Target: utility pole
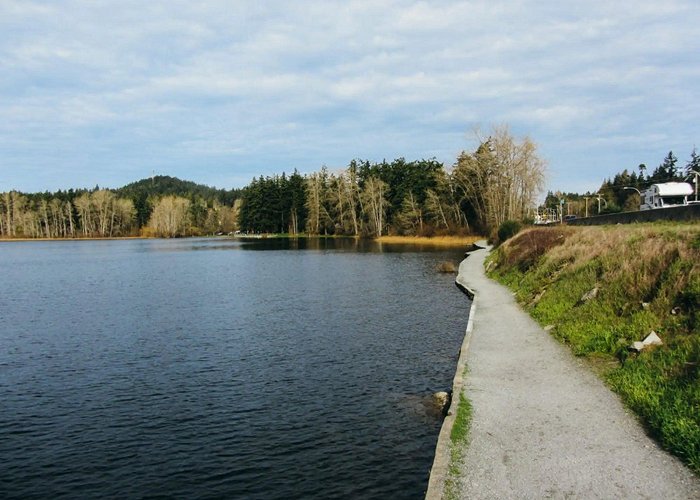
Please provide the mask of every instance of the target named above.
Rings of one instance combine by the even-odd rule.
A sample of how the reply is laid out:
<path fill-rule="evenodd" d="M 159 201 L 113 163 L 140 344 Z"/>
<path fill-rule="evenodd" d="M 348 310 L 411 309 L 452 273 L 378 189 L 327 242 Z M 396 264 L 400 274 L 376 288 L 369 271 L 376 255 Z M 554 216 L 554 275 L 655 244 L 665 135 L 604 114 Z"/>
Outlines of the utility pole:
<path fill-rule="evenodd" d="M 561 199 L 560 200 L 559 221 L 561 224 L 563 221 L 563 208 L 565 201 L 563 198 Z"/>
<path fill-rule="evenodd" d="M 592 197 L 588 196 L 584 196 L 583 198 L 585 199 L 585 217 L 588 218 L 588 200 Z"/>

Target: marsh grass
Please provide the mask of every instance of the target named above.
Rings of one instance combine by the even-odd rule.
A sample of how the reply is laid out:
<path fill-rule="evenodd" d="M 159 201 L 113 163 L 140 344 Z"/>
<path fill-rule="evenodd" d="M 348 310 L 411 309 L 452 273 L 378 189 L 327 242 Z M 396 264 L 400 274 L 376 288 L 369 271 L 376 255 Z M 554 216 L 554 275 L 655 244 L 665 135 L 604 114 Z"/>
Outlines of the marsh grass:
<path fill-rule="evenodd" d="M 700 224 L 655 224 L 641 225 L 552 228 L 541 228 L 522 232 L 499 248 L 492 256 L 491 275 L 513 289 L 517 298 L 541 325 L 553 325 L 552 334 L 570 346 L 574 354 L 594 360 L 603 378 L 641 418 L 649 431 L 665 447 L 688 463 L 696 472 L 700 471 L 700 274 Z M 634 340 L 641 340 L 653 329 L 664 341 L 663 346 L 636 354 L 629 354 L 627 348 Z M 599 291 L 594 300 L 582 301 L 583 295 L 597 287 Z"/>
<path fill-rule="evenodd" d="M 438 246 L 467 246 L 475 242 L 484 238 L 480 236 L 437 236 L 433 237 L 411 236 L 382 236 L 374 240 L 384 244 L 412 244 Z"/>

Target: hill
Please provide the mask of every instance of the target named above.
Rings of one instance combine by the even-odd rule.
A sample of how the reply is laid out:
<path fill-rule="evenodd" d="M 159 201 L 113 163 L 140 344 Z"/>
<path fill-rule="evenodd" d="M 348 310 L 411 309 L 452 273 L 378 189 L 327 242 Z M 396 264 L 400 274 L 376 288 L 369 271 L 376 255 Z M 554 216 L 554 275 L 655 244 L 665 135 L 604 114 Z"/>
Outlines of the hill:
<path fill-rule="evenodd" d="M 169 176 L 156 176 L 131 183 L 113 191 L 120 197 L 129 198 L 134 202 L 138 224 L 141 228 L 146 224 L 150 215 L 152 208 L 148 202 L 149 197 L 178 196 L 190 199 L 200 199 L 210 202 L 214 200 L 226 206 L 232 206 L 234 201 L 241 196 L 241 190 L 237 189 L 228 190 L 215 188 Z"/>

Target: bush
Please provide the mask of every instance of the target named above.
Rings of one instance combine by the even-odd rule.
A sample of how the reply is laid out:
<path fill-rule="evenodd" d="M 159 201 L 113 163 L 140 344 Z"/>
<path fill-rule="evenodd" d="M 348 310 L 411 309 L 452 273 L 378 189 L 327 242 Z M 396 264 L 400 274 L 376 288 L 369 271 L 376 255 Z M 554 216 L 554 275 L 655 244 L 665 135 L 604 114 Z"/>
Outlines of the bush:
<path fill-rule="evenodd" d="M 511 220 L 507 220 L 502 223 L 498 229 L 497 233 L 498 241 L 495 243 L 499 244 L 505 241 L 513 236 L 519 232 L 521 228 L 521 224 L 517 221 Z"/>

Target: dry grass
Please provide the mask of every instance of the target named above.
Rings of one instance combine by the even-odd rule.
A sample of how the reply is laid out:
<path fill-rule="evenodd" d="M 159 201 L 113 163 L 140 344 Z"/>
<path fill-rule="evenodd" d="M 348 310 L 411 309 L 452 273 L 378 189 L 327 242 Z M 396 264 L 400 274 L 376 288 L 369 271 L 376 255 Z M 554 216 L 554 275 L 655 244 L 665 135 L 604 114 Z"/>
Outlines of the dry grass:
<path fill-rule="evenodd" d="M 409 236 L 382 236 L 374 240 L 383 244 L 412 244 L 438 246 L 467 246 L 479 240 L 484 239 L 482 236 L 439 236 L 431 237 Z"/>
<path fill-rule="evenodd" d="M 507 266 L 517 265 L 521 270 L 525 270 L 535 263 L 540 257 L 553 248 L 564 243 L 573 232 L 570 227 L 547 227 L 533 228 L 523 231 L 503 244 L 500 250 L 502 257 L 501 262 Z"/>

